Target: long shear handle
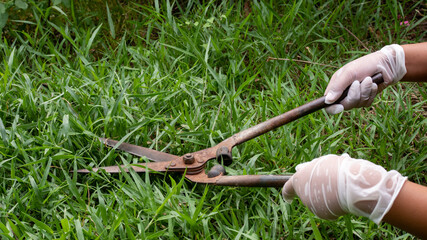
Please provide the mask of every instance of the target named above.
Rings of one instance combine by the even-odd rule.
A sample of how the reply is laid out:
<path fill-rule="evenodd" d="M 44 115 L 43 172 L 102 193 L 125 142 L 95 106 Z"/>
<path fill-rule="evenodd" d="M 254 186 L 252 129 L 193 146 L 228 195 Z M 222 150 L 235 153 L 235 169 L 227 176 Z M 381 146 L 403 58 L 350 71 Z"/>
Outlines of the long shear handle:
<path fill-rule="evenodd" d="M 213 185 L 222 186 L 250 187 L 275 187 L 280 188 L 293 176 L 288 174 L 286 175 L 236 175 L 232 176 L 222 175 L 215 177 L 209 178 L 204 172 L 196 175 L 186 175 L 186 178 L 193 182 L 202 183 Z"/>
<path fill-rule="evenodd" d="M 283 125 L 298 119 L 304 116 L 324 108 L 331 105 L 325 103 L 325 95 L 319 98 L 305 104 L 280 115 L 270 119 L 252 127 L 242 131 L 232 136 L 234 142 L 234 146 L 242 143 L 259 136 Z M 383 78 L 381 73 L 376 73 L 372 78 L 373 82 L 377 84 L 383 83 Z M 349 90 L 350 86 L 346 88 L 341 96 L 334 104 L 341 102 L 347 95 Z"/>
<path fill-rule="evenodd" d="M 228 186 L 251 187 L 282 187 L 290 179 L 292 175 L 239 175 L 235 176 L 223 176 L 219 178 L 215 185 L 224 186 Z"/>

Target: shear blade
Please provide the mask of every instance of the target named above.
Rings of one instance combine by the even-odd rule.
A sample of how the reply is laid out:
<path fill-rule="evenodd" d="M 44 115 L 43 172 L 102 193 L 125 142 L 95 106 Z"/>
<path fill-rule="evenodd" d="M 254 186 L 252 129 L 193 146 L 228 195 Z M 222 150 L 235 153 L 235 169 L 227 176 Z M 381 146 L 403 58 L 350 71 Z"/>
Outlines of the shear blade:
<path fill-rule="evenodd" d="M 128 172 L 131 167 L 135 172 L 142 173 L 140 172 L 145 172 L 148 170 L 158 172 L 166 172 L 168 171 L 168 167 L 170 163 L 166 162 L 153 162 L 149 163 L 141 163 L 117 166 L 110 166 L 95 168 L 90 169 L 92 170 L 84 169 L 80 169 L 75 172 L 80 173 L 84 173 L 97 172 L 100 170 L 104 170 L 108 173 L 121 173 L 123 169 L 123 171 Z"/>
<path fill-rule="evenodd" d="M 118 166 L 109 166 L 107 167 L 93 168 L 92 170 L 93 172 L 97 172 L 102 169 L 109 173 L 120 173 L 121 171 L 120 167 Z M 131 166 L 128 167 L 132 167 L 135 171 L 136 172 L 145 172 L 145 168 L 141 167 Z M 87 169 L 80 169 L 76 171 L 79 173 L 90 173 L 91 171 Z M 121 167 L 124 171 L 128 172 L 128 168 L 124 167 L 126 166 L 121 166 Z"/>
<path fill-rule="evenodd" d="M 139 157 L 146 157 L 150 160 L 157 162 L 171 161 L 177 158 L 179 158 L 179 156 L 174 155 L 158 151 L 143 147 L 127 143 L 122 143 L 116 147 L 116 145 L 120 142 L 115 140 L 104 138 L 99 138 L 100 141 L 106 145 L 110 147 L 118 149 Z"/>

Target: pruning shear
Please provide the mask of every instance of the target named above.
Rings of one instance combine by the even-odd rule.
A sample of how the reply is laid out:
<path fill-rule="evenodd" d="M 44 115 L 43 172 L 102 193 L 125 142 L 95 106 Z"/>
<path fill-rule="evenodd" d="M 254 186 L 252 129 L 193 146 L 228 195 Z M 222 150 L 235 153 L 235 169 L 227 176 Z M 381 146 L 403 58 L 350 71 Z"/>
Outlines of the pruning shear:
<path fill-rule="evenodd" d="M 151 170 L 164 173 L 177 172 L 184 174 L 187 179 L 193 182 L 215 185 L 226 186 L 255 187 L 282 187 L 289 180 L 292 175 L 241 175 L 229 176 L 225 175 L 225 168 L 221 165 L 215 165 L 206 173 L 205 168 L 208 161 L 215 159 L 220 163 L 227 166 L 232 163 L 232 148 L 249 140 L 259 136 L 302 117 L 331 105 L 325 103 L 325 96 L 324 96 L 296 108 L 235 134 L 216 145 L 212 147 L 191 153 L 187 153 L 182 156 L 178 156 L 127 143 L 121 143 L 112 139 L 98 138 L 107 146 L 124 151 L 139 157 L 145 157 L 154 162 L 132 164 L 130 167 L 136 172 L 146 172 Z M 128 167 L 123 165 L 121 166 L 110 166 L 97 168 L 76 170 L 79 173 L 87 173 L 100 171 L 102 169 L 109 173 L 119 173 L 123 171 L 129 171 Z M 379 84 L 383 82 L 382 73 L 377 73 L 372 78 L 374 83 Z M 348 87 L 334 104 L 340 102 L 347 96 L 349 88 Z"/>

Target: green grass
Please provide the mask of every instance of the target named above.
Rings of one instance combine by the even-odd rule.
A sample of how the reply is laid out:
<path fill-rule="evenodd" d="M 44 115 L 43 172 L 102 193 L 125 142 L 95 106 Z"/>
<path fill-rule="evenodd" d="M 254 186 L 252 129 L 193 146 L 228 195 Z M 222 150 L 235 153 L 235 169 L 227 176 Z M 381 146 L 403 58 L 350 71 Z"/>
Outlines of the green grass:
<path fill-rule="evenodd" d="M 283 201 L 279 189 L 243 188 L 196 185 L 177 175 L 167 175 L 124 173 L 119 175 L 95 174 L 80 176 L 68 172 L 76 169 L 145 161 L 104 147 L 96 138 L 107 137 L 179 155 L 212 146 L 235 133 L 322 96 L 330 77 L 336 69 L 313 63 L 329 64 L 337 67 L 387 44 L 426 41 L 426 5 L 421 1 L 371 1 L 336 3 L 332 1 L 294 3 L 254 2 L 248 5 L 244 2 L 158 1 L 149 4 L 94 1 L 90 3 L 73 1 L 68 8 L 62 5 L 52 7 L 30 1 L 28 10 L 20 15 L 9 14 L 0 45 L 0 233 L 4 239 L 42 238 L 49 239 L 328 239 L 412 239 L 409 235 L 387 224 L 376 225 L 365 218 L 346 216 L 336 221 L 321 220 L 308 211 L 298 200 L 289 205 Z M 384 91 L 371 108 L 354 110 L 335 116 L 319 111 L 239 146 L 233 150 L 234 162 L 226 171 L 230 174 L 275 174 L 292 173 L 297 164 L 330 153 L 348 153 L 354 157 L 367 159 L 388 169 L 396 169 L 413 181 L 426 184 L 426 85 L 399 84 Z M 276 60 L 266 61 L 270 57 L 310 61 L 314 64 Z M 409 27 L 399 25 L 404 20 L 410 21 Z"/>

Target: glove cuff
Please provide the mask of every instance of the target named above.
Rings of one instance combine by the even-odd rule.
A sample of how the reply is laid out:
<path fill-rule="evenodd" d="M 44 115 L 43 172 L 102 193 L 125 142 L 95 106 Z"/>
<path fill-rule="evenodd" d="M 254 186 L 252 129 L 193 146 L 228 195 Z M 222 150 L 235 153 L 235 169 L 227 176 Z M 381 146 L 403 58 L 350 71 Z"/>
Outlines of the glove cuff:
<path fill-rule="evenodd" d="M 377 224 L 379 224 L 387 213 L 388 213 L 408 177 L 403 177 L 400 173 L 394 170 L 390 170 L 387 174 L 383 183 L 385 187 L 384 193 L 383 191 L 379 197 L 379 201 L 376 207 L 369 217 L 371 220 Z M 391 186 L 386 186 L 391 183 Z"/>
<path fill-rule="evenodd" d="M 405 54 L 403 49 L 400 45 L 396 44 L 391 44 L 393 45 L 388 45 L 384 47 L 379 51 L 385 55 L 385 63 L 377 66 L 382 70 L 383 74 L 391 74 L 383 79 L 387 85 L 391 85 L 396 83 L 402 79 L 407 72 L 405 64 Z"/>
<path fill-rule="evenodd" d="M 344 211 L 352 213 L 359 216 L 364 216 L 369 218 L 377 224 L 379 224 L 387 212 L 389 211 L 407 178 L 396 171 L 387 171 L 382 167 L 365 160 L 360 159 L 352 160 L 349 156 L 348 159 L 344 159 L 340 167 L 340 172 L 338 184 L 340 205 Z"/>

